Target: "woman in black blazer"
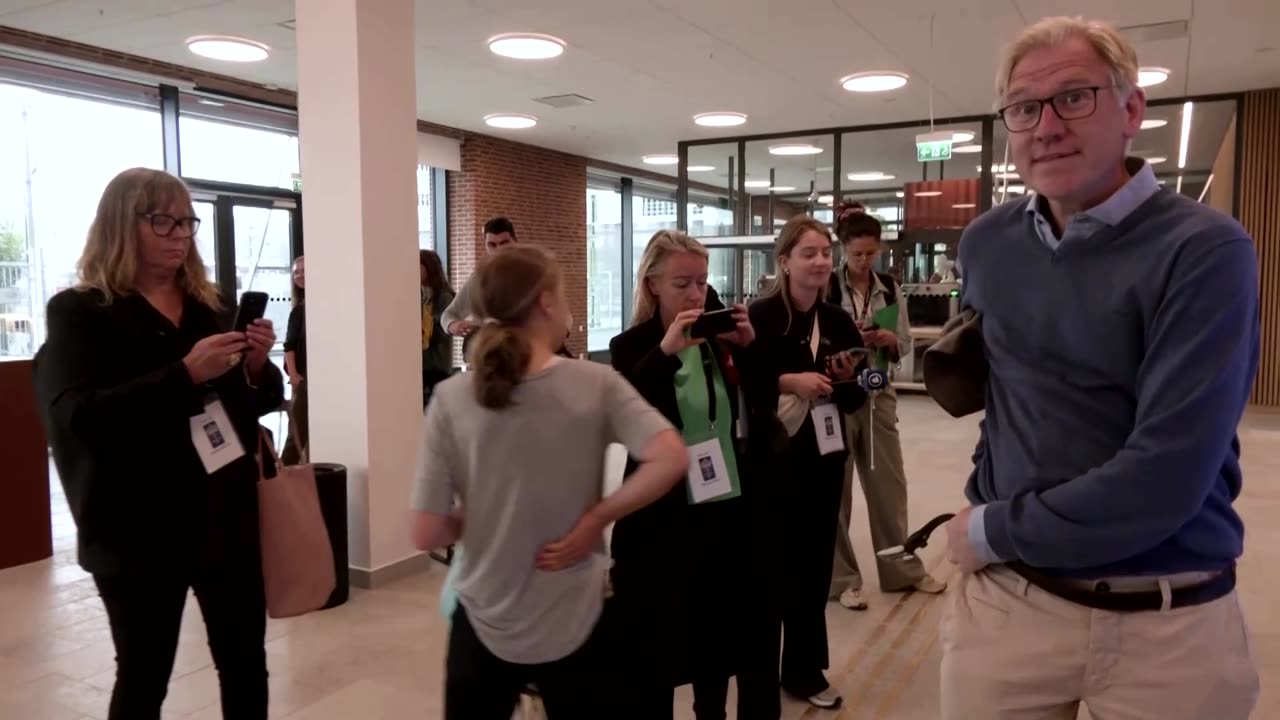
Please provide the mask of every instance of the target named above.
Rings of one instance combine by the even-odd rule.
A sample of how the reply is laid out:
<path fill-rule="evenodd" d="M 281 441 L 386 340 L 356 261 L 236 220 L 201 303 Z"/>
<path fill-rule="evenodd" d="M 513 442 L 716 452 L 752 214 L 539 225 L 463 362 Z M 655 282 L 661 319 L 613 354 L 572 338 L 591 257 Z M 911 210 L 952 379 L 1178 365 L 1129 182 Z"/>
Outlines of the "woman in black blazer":
<path fill-rule="evenodd" d="M 266 612 L 258 537 L 257 462 L 258 417 L 283 405 L 282 374 L 267 358 L 276 336 L 269 320 L 258 320 L 244 332 L 225 332 L 217 287 L 209 282 L 193 239 L 199 224 L 187 189 L 178 178 L 157 170 L 139 168 L 122 172 L 105 188 L 80 261 L 80 283 L 52 297 L 47 308 L 48 339 L 35 358 L 35 383 L 45 428 L 78 532 L 79 563 L 94 578 L 106 611 L 116 651 L 117 673 L 108 716 L 112 720 L 158 720 L 170 677 L 189 589 L 200 604 L 221 686 L 221 710 L 227 720 L 267 720 L 268 688 L 264 645 Z"/>
<path fill-rule="evenodd" d="M 781 680 L 783 690 L 820 708 L 837 708 L 843 700 L 823 675 L 829 664 L 825 615 L 833 559 L 847 450 L 844 446 L 844 416 L 859 409 L 867 397 L 856 382 L 856 351 L 864 345 L 850 315 L 823 300 L 832 270 L 832 242 L 827 226 L 808 216 L 796 216 L 785 225 L 775 242 L 775 258 L 779 268 L 773 287 L 750 307 L 750 319 L 758 334 L 754 348 L 769 406 L 775 408 L 783 430 L 766 466 L 780 530 L 783 645 Z"/>
<path fill-rule="evenodd" d="M 756 487 L 744 449 L 743 417 L 759 393 L 751 384 L 753 331 L 744 305 L 734 306 L 737 330 L 704 341 L 689 338 L 689 329 L 702 313 L 722 307 L 707 285 L 708 251 L 684 233 L 662 230 L 651 239 L 639 268 L 634 325 L 609 343 L 613 366 L 655 407 L 680 430 L 691 451 L 691 477 L 660 500 L 616 523 L 612 538 L 614 600 L 628 632 L 623 651 L 639 677 L 621 712 L 646 720 L 672 718 L 674 686 L 693 683 L 697 720 L 723 720 L 730 676 L 738 675 L 738 720 L 776 720 L 780 715 L 776 644 L 767 635 L 776 629 L 764 600 L 764 575 L 756 583 L 751 576 L 762 568 L 753 542 L 762 534 L 752 530 L 748 502 Z"/>

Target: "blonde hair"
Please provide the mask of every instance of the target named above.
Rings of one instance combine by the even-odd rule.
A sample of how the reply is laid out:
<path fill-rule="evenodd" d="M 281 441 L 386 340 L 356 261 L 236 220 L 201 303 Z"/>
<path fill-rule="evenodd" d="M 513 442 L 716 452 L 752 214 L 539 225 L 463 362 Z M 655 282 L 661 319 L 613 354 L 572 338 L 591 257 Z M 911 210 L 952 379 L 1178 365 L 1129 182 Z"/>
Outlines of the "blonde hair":
<path fill-rule="evenodd" d="M 166 212 L 173 204 L 180 204 L 194 215 L 190 193 L 183 181 L 168 172 L 147 168 L 133 168 L 120 173 L 109 182 L 102 195 L 81 256 L 77 264 L 80 290 L 96 289 L 102 293 L 106 303 L 135 293 L 139 258 L 138 225 L 144 215 L 155 212 Z M 208 280 L 206 270 L 193 237 L 183 266 L 178 269 L 177 282 L 186 293 L 210 308 L 218 310 L 222 305 L 218 287 Z"/>
<path fill-rule="evenodd" d="M 778 268 L 772 286 L 764 293 L 764 297 L 771 297 L 781 295 L 787 314 L 787 329 L 783 332 L 789 331 L 793 312 L 789 274 L 781 266 L 781 257 L 789 257 L 804 236 L 810 231 L 816 232 L 831 241 L 831 230 L 822 222 L 810 216 L 801 214 L 794 216 L 787 221 L 777 237 L 774 246 L 774 260 Z M 825 301 L 828 288 L 825 284 L 819 290 L 819 302 Z"/>
<path fill-rule="evenodd" d="M 532 348 L 522 329 L 537 307 L 543 292 L 556 289 L 561 284 L 561 272 L 552 255 L 538 246 L 516 244 L 483 258 L 471 282 L 471 303 L 482 323 L 470 350 L 471 362 L 474 366 L 474 388 L 477 401 L 486 408 L 501 409 L 511 405 L 511 396 L 526 370 L 532 354 Z"/>
<path fill-rule="evenodd" d="M 1123 97 L 1138 86 L 1138 62 L 1136 50 L 1130 42 L 1112 26 L 1104 22 L 1076 17 L 1059 16 L 1045 18 L 1025 29 L 1003 49 L 996 79 L 997 106 L 1004 100 L 1011 74 L 1015 66 L 1025 55 L 1034 50 L 1058 45 L 1072 38 L 1082 38 L 1093 48 L 1108 67 L 1113 81 Z"/>
<path fill-rule="evenodd" d="M 658 275 L 662 265 L 671 255 L 679 253 L 690 253 L 704 259 L 708 258 L 709 254 L 706 248 L 686 233 L 675 230 L 660 230 L 653 235 L 648 242 L 637 272 L 637 279 L 634 295 L 633 326 L 641 324 L 652 318 L 658 307 L 658 299 L 649 287 L 647 280 Z"/>

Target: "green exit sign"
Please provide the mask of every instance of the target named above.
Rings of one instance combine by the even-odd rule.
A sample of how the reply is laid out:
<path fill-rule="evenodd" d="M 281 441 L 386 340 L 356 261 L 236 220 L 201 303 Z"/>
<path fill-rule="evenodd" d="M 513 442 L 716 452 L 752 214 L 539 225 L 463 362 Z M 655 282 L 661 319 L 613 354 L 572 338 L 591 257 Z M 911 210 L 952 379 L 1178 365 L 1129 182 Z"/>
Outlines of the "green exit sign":
<path fill-rule="evenodd" d="M 939 131 L 916 135 L 917 157 L 918 162 L 943 161 L 952 159 L 952 145 L 955 135 L 953 131 Z"/>
<path fill-rule="evenodd" d="M 952 155 L 952 143 L 949 141 L 937 141 L 921 143 L 917 143 L 917 159 L 919 162 L 942 161 L 951 159 Z"/>

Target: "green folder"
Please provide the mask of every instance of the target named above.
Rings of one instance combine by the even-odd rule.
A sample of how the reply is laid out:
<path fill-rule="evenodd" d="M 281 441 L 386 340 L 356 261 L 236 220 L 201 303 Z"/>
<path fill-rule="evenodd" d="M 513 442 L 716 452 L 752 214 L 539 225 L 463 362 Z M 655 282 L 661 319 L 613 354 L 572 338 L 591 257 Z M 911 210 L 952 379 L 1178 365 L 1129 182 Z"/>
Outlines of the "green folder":
<path fill-rule="evenodd" d="M 879 328 L 897 332 L 900 303 L 895 303 L 873 313 L 872 322 Z M 890 367 L 890 352 L 888 348 L 880 348 L 876 354 L 876 365 L 879 369 L 886 370 Z"/>

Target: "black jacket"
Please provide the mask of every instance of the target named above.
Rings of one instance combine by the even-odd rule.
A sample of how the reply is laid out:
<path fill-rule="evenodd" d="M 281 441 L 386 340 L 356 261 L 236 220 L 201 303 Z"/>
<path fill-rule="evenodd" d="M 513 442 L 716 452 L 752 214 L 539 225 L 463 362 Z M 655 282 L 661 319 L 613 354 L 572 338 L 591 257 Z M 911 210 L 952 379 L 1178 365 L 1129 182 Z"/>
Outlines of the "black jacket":
<path fill-rule="evenodd" d="M 52 298 L 47 308 L 48 338 L 34 360 L 35 385 L 43 422 L 77 528 L 80 564 L 91 573 L 151 572 L 197 553 L 218 552 L 224 545 L 256 546 L 257 524 L 256 484 L 258 472 L 254 456 L 258 434 L 258 417 L 278 409 L 283 401 L 282 373 L 270 362 L 257 389 L 250 388 L 241 367 L 204 386 L 194 385 L 182 361 L 197 341 L 226 329 L 213 310 L 189 297 L 178 328 L 140 296 L 118 297 L 109 306 L 98 291 L 66 290 Z M 210 392 L 219 396 L 247 454 L 211 475 L 207 474 L 191 441 L 190 418 L 202 412 Z"/>
<path fill-rule="evenodd" d="M 694 506 L 688 503 L 686 483 L 682 481 L 659 500 L 619 521 L 613 531 L 611 549 L 615 562 L 613 572 L 615 600 L 627 626 L 629 655 L 649 672 L 659 672 L 674 687 L 707 674 L 733 674 L 741 667 L 743 640 L 764 631 L 757 627 L 766 616 L 753 595 L 724 603 L 726 589 L 753 583 L 752 515 L 749 507 L 754 489 L 750 461 L 738 443 L 737 465 L 742 497 Z M 644 398 L 678 428 L 682 426 L 673 380 L 682 363 L 679 358 L 664 354 L 659 347 L 666 330 L 657 316 L 614 337 L 609 347 L 612 364 Z M 734 416 L 718 422 L 735 422 L 743 411 L 738 391 L 741 384 L 748 407 L 758 395 L 751 349 L 742 349 L 712 340 L 701 347 L 718 363 Z M 708 310 L 720 305 L 718 299 L 708 298 Z M 635 469 L 635 463 L 628 459 L 627 476 Z"/>

